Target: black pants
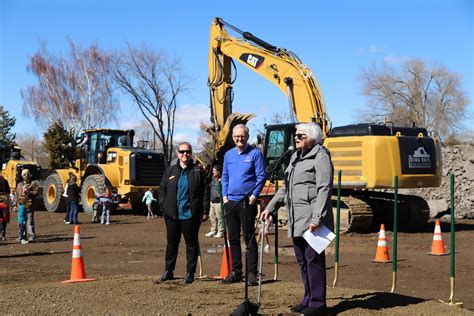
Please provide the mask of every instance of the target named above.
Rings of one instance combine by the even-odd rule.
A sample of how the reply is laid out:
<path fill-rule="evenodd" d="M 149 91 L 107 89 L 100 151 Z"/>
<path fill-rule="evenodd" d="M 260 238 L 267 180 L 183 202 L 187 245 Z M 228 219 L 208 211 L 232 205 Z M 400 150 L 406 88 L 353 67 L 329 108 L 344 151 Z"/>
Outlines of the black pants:
<path fill-rule="evenodd" d="M 257 214 L 257 205 L 249 205 L 247 199 L 241 202 L 235 201 L 228 201 L 225 205 L 225 220 L 227 225 L 227 229 L 232 259 L 232 264 L 233 270 L 237 273 L 242 272 L 242 254 L 240 240 L 240 232 L 242 227 L 243 234 L 245 242 L 248 248 L 248 258 L 249 272 L 257 273 L 258 254 L 257 245 L 255 237 L 255 221 Z"/>
<path fill-rule="evenodd" d="M 199 247 L 198 234 L 201 222 L 199 216 L 194 216 L 190 219 L 184 220 L 174 220 L 166 217 L 165 220 L 167 231 L 167 243 L 165 259 L 165 271 L 174 271 L 175 269 L 181 235 L 181 233 L 184 237 L 186 245 L 187 273 L 195 274 L 199 251 Z"/>
<path fill-rule="evenodd" d="M 304 296 L 300 304 L 304 306 L 308 306 L 318 308 L 326 308 L 326 280 L 325 257 L 325 252 L 318 254 L 306 241 L 303 237 L 294 237 L 293 240 L 294 249 L 296 258 L 300 266 L 301 276 L 304 286 Z"/>

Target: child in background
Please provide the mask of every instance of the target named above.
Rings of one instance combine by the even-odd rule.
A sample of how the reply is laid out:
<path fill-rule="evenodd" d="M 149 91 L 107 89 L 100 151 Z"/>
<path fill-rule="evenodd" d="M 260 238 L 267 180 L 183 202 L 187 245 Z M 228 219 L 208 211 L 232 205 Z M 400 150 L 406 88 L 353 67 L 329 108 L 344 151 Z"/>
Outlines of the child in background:
<path fill-rule="evenodd" d="M 25 204 L 25 198 L 21 196 L 18 200 L 18 215 L 19 235 L 19 239 L 22 245 L 23 244 L 28 244 L 28 242 L 26 234 L 27 212 L 27 207 Z"/>
<path fill-rule="evenodd" d="M 110 223 L 110 211 L 112 206 L 113 198 L 113 194 L 111 193 L 109 188 L 105 188 L 105 192 L 101 194 L 99 199 L 102 205 L 101 224 L 104 224 L 109 225 Z"/>
<path fill-rule="evenodd" d="M 152 203 L 157 201 L 153 196 L 153 188 L 149 188 L 145 193 L 142 199 L 142 202 L 145 202 L 147 206 L 148 212 L 148 214 L 147 219 L 156 217 L 153 213 Z"/>
<path fill-rule="evenodd" d="M 99 212 L 101 204 L 100 201 L 100 195 L 96 195 L 94 200 L 92 208 L 93 208 L 92 219 L 92 223 L 99 223 Z"/>
<path fill-rule="evenodd" d="M 6 239 L 6 232 L 7 224 L 9 223 L 10 219 L 10 213 L 8 199 L 8 195 L 0 195 L 0 239 L 3 241 L 7 240 Z"/>

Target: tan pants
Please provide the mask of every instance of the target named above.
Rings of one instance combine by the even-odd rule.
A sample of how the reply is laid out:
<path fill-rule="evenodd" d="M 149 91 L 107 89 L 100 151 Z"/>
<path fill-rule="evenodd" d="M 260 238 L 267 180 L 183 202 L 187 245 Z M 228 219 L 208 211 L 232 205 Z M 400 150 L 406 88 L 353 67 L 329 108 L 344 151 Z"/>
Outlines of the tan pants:
<path fill-rule="evenodd" d="M 223 234 L 224 230 L 224 223 L 222 217 L 221 207 L 220 203 L 211 203 L 210 211 L 209 218 L 210 216 L 211 225 L 210 232 L 214 232 Z"/>

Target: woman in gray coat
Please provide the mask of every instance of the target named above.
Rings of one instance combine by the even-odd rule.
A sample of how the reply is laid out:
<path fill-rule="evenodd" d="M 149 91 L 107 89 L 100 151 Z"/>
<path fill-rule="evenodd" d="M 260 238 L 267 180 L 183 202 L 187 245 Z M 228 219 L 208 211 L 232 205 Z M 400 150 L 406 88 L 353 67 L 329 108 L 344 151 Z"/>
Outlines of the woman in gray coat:
<path fill-rule="evenodd" d="M 318 315 L 326 309 L 326 286 L 325 253 L 318 254 L 305 240 L 302 236 L 306 230 L 314 231 L 319 226 L 324 225 L 333 231 L 333 218 L 331 200 L 333 181 L 333 168 L 328 150 L 322 146 L 323 134 L 320 127 L 315 123 L 302 123 L 296 125 L 295 142 L 297 151 L 293 154 L 284 175 L 284 182 L 282 188 L 278 191 L 262 213 L 260 219 L 267 219 L 271 213 L 276 212 L 281 205 L 285 202 L 288 219 L 288 237 L 293 239 L 294 251 L 301 270 L 301 275 L 305 290 L 303 298 L 300 303 L 289 308 L 293 312 L 309 315 Z"/>

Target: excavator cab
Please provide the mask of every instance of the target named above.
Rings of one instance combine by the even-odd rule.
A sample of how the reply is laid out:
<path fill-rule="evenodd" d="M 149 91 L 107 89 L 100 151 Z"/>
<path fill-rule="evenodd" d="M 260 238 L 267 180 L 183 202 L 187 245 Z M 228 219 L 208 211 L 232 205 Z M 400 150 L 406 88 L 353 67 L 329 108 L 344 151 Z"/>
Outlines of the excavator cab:
<path fill-rule="evenodd" d="M 268 169 L 273 170 L 273 166 L 282 156 L 287 149 L 291 147 L 295 147 L 294 137 L 296 124 L 291 123 L 289 124 L 284 124 L 270 125 L 266 126 L 266 135 L 264 140 L 263 153 L 265 160 Z M 273 179 L 278 180 L 282 180 L 284 171 L 289 162 L 289 158 L 288 161 L 284 161 L 279 168 L 277 168 L 272 176 Z"/>

